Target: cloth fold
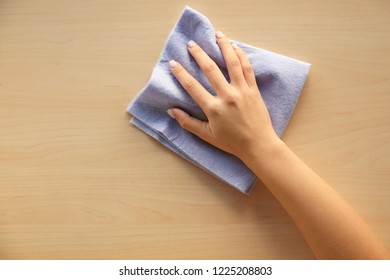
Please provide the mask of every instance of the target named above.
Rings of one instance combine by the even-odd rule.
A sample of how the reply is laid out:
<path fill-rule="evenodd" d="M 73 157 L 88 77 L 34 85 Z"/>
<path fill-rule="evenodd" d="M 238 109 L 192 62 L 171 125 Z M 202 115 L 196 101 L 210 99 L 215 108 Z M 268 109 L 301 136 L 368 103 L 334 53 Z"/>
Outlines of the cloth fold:
<path fill-rule="evenodd" d="M 171 73 L 168 64 L 171 59 L 178 60 L 213 96 L 215 92 L 207 78 L 187 50 L 187 41 L 193 40 L 202 47 L 205 51 L 217 64 L 227 79 L 229 79 L 223 57 L 215 39 L 215 31 L 207 18 L 190 7 L 186 7 L 167 40 L 156 65 L 147 84 L 128 106 L 127 110 L 133 116 L 131 123 L 163 144 L 174 152 L 244 193 L 249 193 L 257 177 L 245 165 L 240 159 L 209 144 L 181 128 L 174 119 L 170 118 L 166 112 L 168 108 L 177 107 L 183 109 L 191 115 L 202 120 L 207 120 L 205 114 L 186 92 Z M 285 130 L 303 87 L 309 70 L 310 64 L 232 40 L 245 51 L 252 64 L 261 94 L 269 111 L 273 126 L 278 136 L 281 137 Z"/>

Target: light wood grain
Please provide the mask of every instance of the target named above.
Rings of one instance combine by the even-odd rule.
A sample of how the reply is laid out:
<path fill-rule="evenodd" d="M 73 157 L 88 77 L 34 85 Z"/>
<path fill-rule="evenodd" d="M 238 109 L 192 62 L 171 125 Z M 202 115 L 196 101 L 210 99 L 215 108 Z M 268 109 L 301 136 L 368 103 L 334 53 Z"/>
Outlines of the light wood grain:
<path fill-rule="evenodd" d="M 285 142 L 351 203 L 390 247 L 390 6 L 388 1 L 289 1 L 285 0 L 251 1 L 150 1 L 113 0 L 85 1 L 1 0 L 0 8 L 0 259 L 309 259 L 313 256 L 291 220 L 270 193 L 259 182 L 250 196 L 240 194 L 168 150 L 129 124 L 130 116 L 124 111 L 127 105 L 148 80 L 166 38 L 186 4 L 206 14 L 216 27 L 232 38 L 312 63 L 311 71 L 300 100 L 284 138 Z"/>

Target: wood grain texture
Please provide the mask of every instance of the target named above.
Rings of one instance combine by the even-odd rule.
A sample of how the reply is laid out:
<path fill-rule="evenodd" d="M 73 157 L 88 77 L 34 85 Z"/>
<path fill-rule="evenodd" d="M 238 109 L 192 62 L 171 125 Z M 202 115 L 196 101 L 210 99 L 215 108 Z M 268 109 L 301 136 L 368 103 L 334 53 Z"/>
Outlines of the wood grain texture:
<path fill-rule="evenodd" d="M 280 0 L 248 1 L 153 1 L 107 0 L 49 1 L 1 0 L 0 8 L 0 259 L 312 259 L 313 255 L 286 213 L 268 191 L 259 182 L 250 196 L 242 195 L 179 157 L 131 125 L 125 108 L 147 81 L 167 36 L 186 4 L 206 14 L 216 27 L 232 38 L 312 63 L 309 77 L 284 138 L 285 142 L 353 205 L 390 248 L 390 6 L 388 1 L 294 1 Z"/>

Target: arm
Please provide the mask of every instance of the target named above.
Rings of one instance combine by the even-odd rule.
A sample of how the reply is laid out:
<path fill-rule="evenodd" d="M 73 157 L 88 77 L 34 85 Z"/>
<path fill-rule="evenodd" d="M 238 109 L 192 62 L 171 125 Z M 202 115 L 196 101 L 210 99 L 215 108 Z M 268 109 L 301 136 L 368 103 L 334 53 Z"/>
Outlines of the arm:
<path fill-rule="evenodd" d="M 228 83 L 217 66 L 197 44 L 191 40 L 188 44 L 188 50 L 202 69 L 217 92 L 217 96 L 211 96 L 177 61 L 170 61 L 169 65 L 172 72 L 186 90 L 202 109 L 208 118 L 208 122 L 203 122 L 192 117 L 185 112 L 177 108 L 168 109 L 168 114 L 177 120 L 180 126 L 208 142 L 238 157 L 256 174 L 282 205 L 291 217 L 318 259 L 371 259 L 390 258 L 381 242 L 359 215 L 323 180 L 304 163 L 278 138 L 273 129 L 268 112 L 259 92 L 251 65 L 244 52 L 237 45 L 232 45 L 226 37 L 220 32 L 216 32 L 216 39 L 225 59 L 231 81 Z"/>

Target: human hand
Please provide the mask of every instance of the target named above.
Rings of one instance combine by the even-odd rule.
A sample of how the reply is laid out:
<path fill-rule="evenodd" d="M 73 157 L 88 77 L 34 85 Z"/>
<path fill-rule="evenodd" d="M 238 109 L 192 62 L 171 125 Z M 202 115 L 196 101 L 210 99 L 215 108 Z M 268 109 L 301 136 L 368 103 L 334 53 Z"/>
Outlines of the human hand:
<path fill-rule="evenodd" d="M 175 108 L 169 109 L 168 113 L 171 117 L 175 118 L 181 127 L 196 135 L 207 142 L 227 152 L 235 155 L 244 161 L 254 153 L 258 154 L 260 149 L 266 148 L 270 144 L 279 139 L 273 129 L 269 114 L 260 94 L 252 67 L 245 53 L 235 44 L 231 44 L 227 37 L 221 32 L 216 32 L 216 39 L 224 57 L 231 83 L 227 81 L 214 61 L 204 52 L 200 46 L 193 41 L 188 41 L 188 49 L 207 77 L 217 94 L 213 96 L 192 76 L 185 70 L 181 64 L 173 60 L 169 62 L 170 70 L 188 93 L 201 108 L 209 119 L 207 123 L 192 117 L 181 109 Z"/>

